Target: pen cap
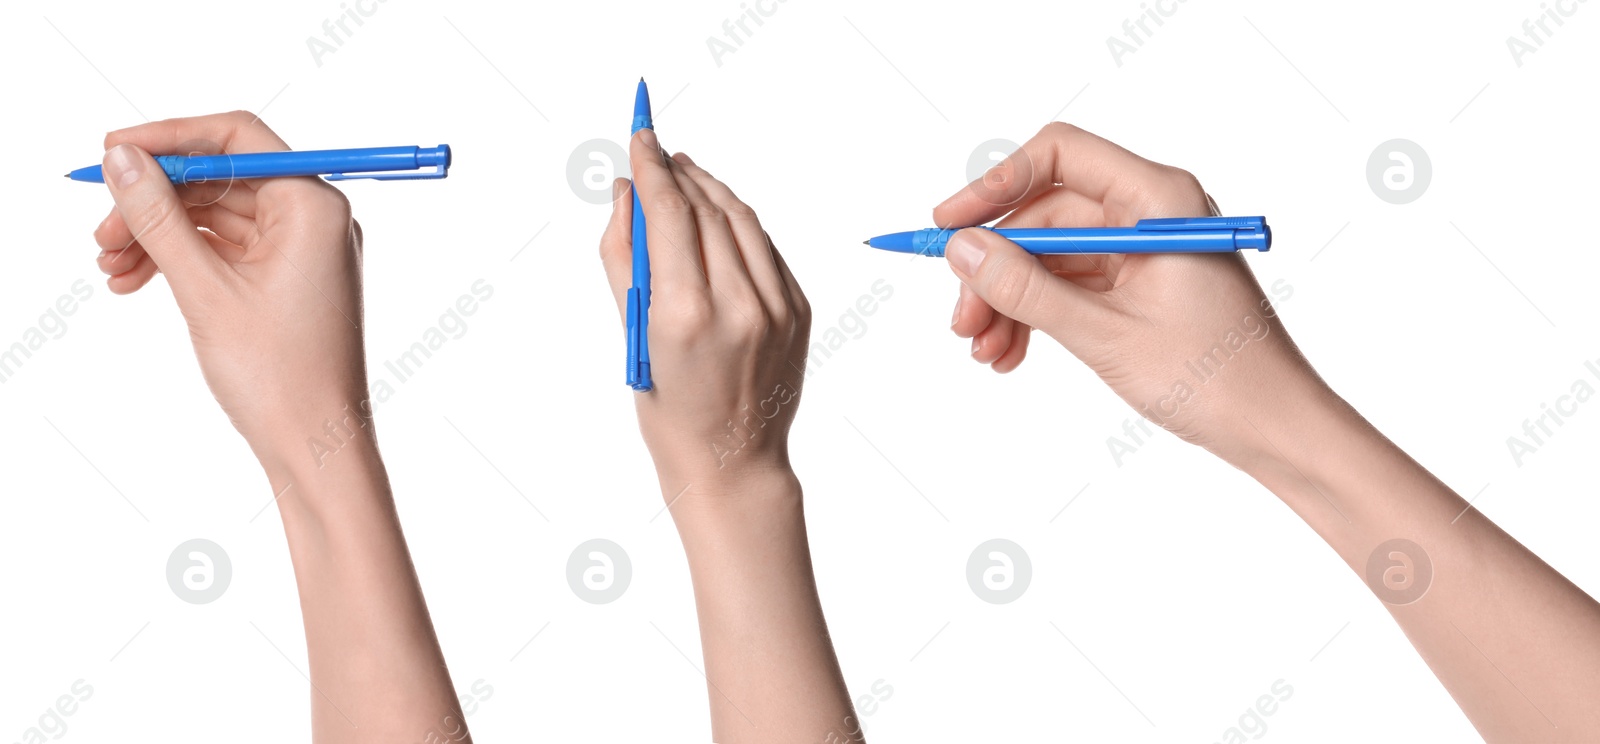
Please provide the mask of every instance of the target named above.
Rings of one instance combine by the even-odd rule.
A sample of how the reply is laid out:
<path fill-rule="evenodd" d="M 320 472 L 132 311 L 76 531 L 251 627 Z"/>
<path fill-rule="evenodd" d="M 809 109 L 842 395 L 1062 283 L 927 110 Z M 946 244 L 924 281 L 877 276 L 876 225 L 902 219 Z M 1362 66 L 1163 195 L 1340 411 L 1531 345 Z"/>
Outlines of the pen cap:
<path fill-rule="evenodd" d="M 432 167 L 436 166 L 447 168 L 451 163 L 451 151 L 447 144 L 431 148 L 417 147 L 416 161 L 418 167 Z"/>

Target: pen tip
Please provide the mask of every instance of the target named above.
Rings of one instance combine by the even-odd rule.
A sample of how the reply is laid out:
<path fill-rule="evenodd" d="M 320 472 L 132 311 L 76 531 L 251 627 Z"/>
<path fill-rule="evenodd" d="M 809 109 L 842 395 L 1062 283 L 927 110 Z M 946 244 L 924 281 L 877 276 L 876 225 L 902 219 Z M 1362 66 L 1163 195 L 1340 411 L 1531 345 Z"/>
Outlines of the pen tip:
<path fill-rule="evenodd" d="M 71 177 L 71 173 L 66 173 L 68 174 L 64 174 L 64 177 L 69 178 Z"/>
<path fill-rule="evenodd" d="M 641 76 L 640 81 L 638 81 L 642 83 L 646 81 L 645 80 L 643 76 Z"/>
<path fill-rule="evenodd" d="M 870 241 L 868 240 L 863 240 L 862 243 L 864 245 L 870 245 Z"/>

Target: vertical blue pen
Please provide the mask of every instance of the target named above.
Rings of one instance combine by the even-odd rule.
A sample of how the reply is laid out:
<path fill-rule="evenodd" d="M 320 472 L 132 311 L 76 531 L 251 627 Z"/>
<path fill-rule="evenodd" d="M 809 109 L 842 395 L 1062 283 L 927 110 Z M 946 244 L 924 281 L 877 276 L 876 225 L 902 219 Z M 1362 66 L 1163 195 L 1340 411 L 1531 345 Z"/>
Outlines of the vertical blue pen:
<path fill-rule="evenodd" d="M 650 367 L 648 339 L 648 322 L 651 293 L 650 286 L 650 269 L 645 219 L 636 183 L 631 190 L 633 199 L 632 234 L 632 282 L 627 299 L 627 382 L 636 392 L 647 392 L 653 389 Z M 630 137 L 642 129 L 653 129 L 650 101 L 646 84 L 642 76 L 637 87 Z"/>

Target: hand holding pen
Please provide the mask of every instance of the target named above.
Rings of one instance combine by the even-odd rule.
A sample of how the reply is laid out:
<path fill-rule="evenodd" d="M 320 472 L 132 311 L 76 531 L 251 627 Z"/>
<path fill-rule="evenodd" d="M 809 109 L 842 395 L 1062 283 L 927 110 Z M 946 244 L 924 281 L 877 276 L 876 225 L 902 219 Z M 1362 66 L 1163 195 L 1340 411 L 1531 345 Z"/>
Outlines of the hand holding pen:
<path fill-rule="evenodd" d="M 1095 371 L 1136 410 L 1185 438 L 1222 447 L 1240 438 L 1244 424 L 1230 404 L 1258 400 L 1248 381 L 1266 376 L 1282 379 L 1314 378 L 1275 316 L 1275 311 L 1240 254 L 1031 255 L 991 230 L 967 229 L 954 233 L 945 249 L 948 262 L 962 283 L 951 326 L 956 335 L 973 339 L 972 357 L 1005 373 L 1024 362 L 1032 328 L 1043 330 Z M 998 219 L 1000 228 L 1099 228 L 1130 225 L 1154 218 L 1203 217 L 1213 213 L 1206 193 L 1192 174 L 1148 160 L 1074 126 L 1053 122 L 974 184 L 956 193 L 933 210 L 935 225 L 978 225 Z M 1186 366 L 1194 359 L 1170 355 L 1170 349 L 1195 349 L 1195 358 L 1232 334 L 1250 340 L 1251 353 L 1227 364 L 1244 369 L 1201 386 Z M 1192 396 L 1174 386 L 1189 379 Z"/>
<path fill-rule="evenodd" d="M 1241 469 L 1279 497 L 1364 580 L 1487 741 L 1594 741 L 1599 727 L 1600 605 L 1407 455 L 1330 388 L 1302 356 L 1240 254 L 1080 255 L 1034 256 L 989 229 L 962 229 L 949 239 L 945 257 L 963 285 L 951 327 L 960 336 L 974 338 L 973 357 L 1004 373 L 1022 362 L 1032 326 L 1045 331 L 1089 366 L 1141 415 Z M 1000 226 L 1061 228 L 1129 225 L 1141 219 L 1214 214 L 1215 208 L 1192 174 L 1146 160 L 1071 125 L 1050 124 L 992 172 L 934 209 L 936 225 L 978 225 L 1003 216 Z M 1274 283 L 1273 297 L 1288 300 L 1293 288 Z M 1413 569 L 1424 561 L 1430 566 L 1426 580 Z M 1404 583 L 1391 582 L 1391 570 L 1402 568 Z"/>
<path fill-rule="evenodd" d="M 314 738 L 318 742 L 439 740 L 470 741 L 402 534 L 370 416 L 362 334 L 361 232 L 342 193 L 321 179 L 301 177 L 174 186 L 169 174 L 150 154 L 189 150 L 196 139 L 214 143 L 216 152 L 289 154 L 287 145 L 253 115 L 239 113 L 155 122 L 108 134 L 102 171 L 115 206 L 93 235 L 102 250 L 98 260 L 113 293 L 137 292 L 159 271 L 166 277 L 188 328 L 209 389 L 262 463 L 272 490 L 259 498 L 281 514 L 299 589 L 308 649 Z M 313 436 L 324 448 L 307 447 Z"/>
<path fill-rule="evenodd" d="M 682 539 L 694 584 L 712 712 L 713 739 L 718 742 L 810 742 L 860 734 L 821 610 L 811 564 L 800 484 L 788 461 L 788 433 L 800 400 L 811 314 L 803 292 L 751 208 L 685 154 L 667 158 L 651 129 L 642 129 L 631 139 L 630 159 L 634 183 L 619 179 L 614 186 L 613 212 L 599 247 L 605 271 L 625 324 L 633 273 L 634 193 L 643 207 L 653 288 L 648 329 L 654 391 L 634 396 L 640 428 L 656 466 L 662 494 Z"/>

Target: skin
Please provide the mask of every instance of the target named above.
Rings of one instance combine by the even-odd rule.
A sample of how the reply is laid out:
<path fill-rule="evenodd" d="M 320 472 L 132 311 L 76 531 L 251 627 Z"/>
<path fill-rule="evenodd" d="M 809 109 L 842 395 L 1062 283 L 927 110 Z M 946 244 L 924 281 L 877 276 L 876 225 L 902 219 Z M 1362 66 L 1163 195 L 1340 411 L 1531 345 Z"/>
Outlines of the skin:
<path fill-rule="evenodd" d="M 115 207 L 94 233 L 110 290 L 121 295 L 141 289 L 158 271 L 166 277 L 191 335 L 205 380 L 223 410 L 254 451 L 268 477 L 286 533 L 300 596 L 309 655 L 314 740 L 323 742 L 470 741 L 406 545 L 370 417 L 362 416 L 367 387 L 362 330 L 361 232 L 342 193 L 318 178 L 291 178 L 174 188 L 148 154 L 284 151 L 289 147 L 251 113 L 234 113 L 151 123 L 107 134 L 103 168 Z M 313 437 L 342 445 L 317 454 L 306 443 Z"/>
<path fill-rule="evenodd" d="M 1046 333 L 1095 371 L 1114 391 L 1143 415 L 1254 477 L 1296 512 L 1365 580 L 1478 731 L 1490 742 L 1576 742 L 1600 739 L 1600 605 L 1462 499 L 1367 422 L 1320 378 L 1289 337 L 1241 255 L 1033 256 L 987 230 L 961 230 L 948 243 L 947 262 L 962 284 L 951 330 L 974 341 L 973 359 L 1006 373 L 1023 362 L 1033 327 Z M 1076 127 L 1054 122 L 980 180 L 934 208 L 936 224 L 969 227 L 1000 218 L 999 227 L 1129 226 L 1140 218 L 1204 216 L 1215 210 L 1194 175 L 1149 161 Z M 1202 383 L 1189 366 L 1241 328 L 1249 339 Z M 1422 579 L 1422 556 L 1432 563 L 1432 580 Z M 1188 383 L 1189 395 L 1174 395 L 1178 382 Z M 1397 538 L 1412 542 L 1399 548 L 1384 543 Z"/>
<path fill-rule="evenodd" d="M 805 296 L 750 208 L 684 153 L 668 158 L 651 130 L 641 130 L 631 141 L 630 161 L 636 184 L 620 179 L 614 185 L 614 210 L 601 242 L 601 256 L 621 317 L 631 276 L 632 187 L 638 189 L 646 219 L 652 276 L 649 340 L 655 390 L 635 397 L 640 427 L 689 561 L 701 633 L 714 741 L 724 743 L 861 741 L 860 730 L 829 636 L 817 593 L 806 534 L 801 486 L 788 460 L 787 437 L 798 404 L 811 317 Z"/>

